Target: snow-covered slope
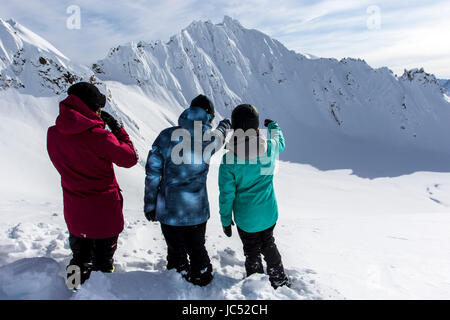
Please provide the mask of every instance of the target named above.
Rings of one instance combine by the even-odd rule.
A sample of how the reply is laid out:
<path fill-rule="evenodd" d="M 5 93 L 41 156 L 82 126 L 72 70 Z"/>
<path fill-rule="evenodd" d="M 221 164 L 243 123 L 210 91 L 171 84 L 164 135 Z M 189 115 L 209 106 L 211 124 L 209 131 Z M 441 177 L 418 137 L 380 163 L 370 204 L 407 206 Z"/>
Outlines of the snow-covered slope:
<path fill-rule="evenodd" d="M 59 101 L 65 98 L 67 89 L 72 84 L 79 81 L 88 81 L 97 85 L 108 98 L 107 110 L 122 119 L 131 135 L 141 156 L 141 164 L 150 145 L 158 132 L 172 123 L 182 108 L 178 106 L 168 106 L 159 104 L 145 96 L 139 87 L 110 82 L 108 86 L 94 75 L 89 68 L 73 63 L 51 44 L 14 20 L 0 20 L 0 97 L 2 104 L 0 111 L 0 132 L 2 136 L 1 145 L 2 154 L 7 154 L 0 159 L 0 173 L 13 183 L 0 183 L 0 190 L 6 189 L 10 192 L 16 190 L 19 194 L 24 191 L 20 185 L 14 183 L 18 177 L 29 180 L 34 185 L 49 183 L 48 188 L 55 190 L 52 186 L 56 180 L 45 177 L 56 177 L 54 170 L 49 164 L 46 149 L 46 133 L 49 126 L 53 125 L 59 111 Z M 33 191 L 46 194 L 47 188 L 41 188 Z M 36 166 L 29 166 L 31 160 Z M 117 96 L 112 96 L 112 88 Z M 36 170 L 38 166 L 46 169 Z"/>
<path fill-rule="evenodd" d="M 52 45 L 42 38 L 13 20 L 4 21 L 0 18 L 0 89 L 4 90 L 9 88 L 22 89 L 26 89 L 25 92 L 35 95 L 54 95 L 64 92 L 68 84 L 77 82 L 93 73 L 85 67 L 78 66 L 71 63 L 69 59 L 65 56 Z"/>
<path fill-rule="evenodd" d="M 450 92 L 450 80 L 448 79 L 440 79 L 438 80 L 442 88 L 446 90 L 449 94 Z"/>
<path fill-rule="evenodd" d="M 37 191 L 42 194 L 47 194 L 51 197 L 55 193 L 59 195 L 58 190 L 50 185 L 57 177 L 55 173 L 49 170 L 45 139 L 48 126 L 53 123 L 58 112 L 58 105 L 59 95 L 72 83 L 93 74 L 89 69 L 72 64 L 70 60 L 45 40 L 13 20 L 4 21 L 0 18 L 0 97 L 1 101 L 0 116 L 1 151 L 0 166 L 0 173 L 4 180 L 0 185 L 1 194 L 25 195 Z M 22 185 L 25 181 L 35 188 L 27 188 Z M 47 180 L 51 182 L 46 186 Z"/>
<path fill-rule="evenodd" d="M 284 130 L 289 145 L 282 159 L 309 163 L 325 169 L 338 168 L 352 168 L 358 173 L 370 175 L 369 171 L 378 165 L 372 159 L 380 154 L 386 160 L 377 167 L 384 167 L 385 174 L 395 174 L 388 169 L 395 163 L 395 170 L 401 170 L 404 159 L 409 159 L 411 168 L 405 170 L 410 172 L 416 169 L 440 169 L 449 168 L 448 161 L 431 164 L 420 157 L 423 149 L 445 154 L 447 161 L 450 147 L 444 136 L 450 135 L 450 105 L 435 77 L 421 69 L 407 70 L 398 78 L 387 68 L 373 69 L 363 60 L 350 58 L 341 60 L 312 58 L 290 51 L 279 42 L 258 31 L 245 28 L 237 21 L 225 16 L 223 23 L 195 22 L 174 36 L 166 43 L 160 41 L 146 42 L 134 42 L 111 49 L 107 57 L 93 64 L 92 69 L 100 78 L 138 86 L 153 99 L 165 99 L 170 103 L 186 106 L 199 91 L 212 97 L 221 116 L 229 116 L 233 107 L 242 102 L 251 103 L 258 107 L 262 117 L 276 119 Z"/>
<path fill-rule="evenodd" d="M 208 179 L 211 208 L 211 218 L 208 224 L 206 245 L 213 264 L 215 279 L 209 287 L 201 288 L 188 284 L 175 271 L 166 271 L 166 246 L 158 223 L 148 223 L 143 216 L 139 201 L 134 199 L 136 182 L 130 183 L 123 178 L 131 174 L 139 181 L 143 173 L 136 175 L 128 171 L 120 171 L 119 181 L 125 193 L 125 229 L 120 237 L 116 259 L 116 273 L 109 275 L 95 273 L 82 289 L 74 294 L 66 289 L 64 283 L 64 269 L 70 259 L 67 230 L 64 223 L 61 199 L 18 197 L 0 198 L 0 299 L 234 299 L 450 299 L 449 246 L 448 240 L 450 195 L 450 173 L 420 173 L 394 178 L 364 179 L 350 174 L 349 170 L 335 171 L 321 171 L 306 165 L 282 162 L 275 180 L 280 216 L 274 233 L 286 269 L 294 284 L 292 289 L 284 288 L 275 291 L 270 286 L 267 276 L 255 275 L 246 279 L 242 246 L 236 228 L 231 239 L 223 235 L 218 210 L 217 166 L 212 167 Z"/>

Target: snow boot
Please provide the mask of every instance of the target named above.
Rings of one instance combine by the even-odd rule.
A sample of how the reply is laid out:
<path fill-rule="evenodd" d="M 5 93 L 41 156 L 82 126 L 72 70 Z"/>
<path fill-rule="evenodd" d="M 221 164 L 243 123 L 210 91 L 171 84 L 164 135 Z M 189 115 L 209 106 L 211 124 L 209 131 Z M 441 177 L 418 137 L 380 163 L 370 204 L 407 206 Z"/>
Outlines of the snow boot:
<path fill-rule="evenodd" d="M 90 277 L 91 273 L 93 270 L 93 264 L 89 262 L 90 263 L 83 263 L 79 264 L 71 262 L 66 268 L 66 283 L 68 288 L 76 291 L 80 285 L 83 285 Z M 70 268 L 74 266 L 76 268 Z"/>
<path fill-rule="evenodd" d="M 193 284 L 201 287 L 206 286 L 212 281 L 214 277 L 212 271 L 212 266 L 210 263 L 207 267 L 197 272 L 189 274 L 187 278 L 187 281 L 192 283 Z"/>
<path fill-rule="evenodd" d="M 268 267 L 267 270 L 267 274 L 268 272 L 270 282 L 273 288 L 276 289 L 283 286 L 291 287 L 291 283 L 290 280 L 287 276 L 284 271 L 283 264 L 278 264 L 280 265 Z"/>

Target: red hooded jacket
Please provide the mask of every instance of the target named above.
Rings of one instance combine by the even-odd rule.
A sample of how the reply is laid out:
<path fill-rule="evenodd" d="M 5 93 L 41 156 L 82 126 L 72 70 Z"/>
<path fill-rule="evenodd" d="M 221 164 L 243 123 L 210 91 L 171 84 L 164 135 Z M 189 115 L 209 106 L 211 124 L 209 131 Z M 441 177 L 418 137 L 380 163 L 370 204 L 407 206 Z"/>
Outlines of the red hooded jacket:
<path fill-rule="evenodd" d="M 123 229 L 124 222 L 122 210 L 123 206 L 123 200 L 119 186 L 114 173 L 113 163 L 121 167 L 129 168 L 135 165 L 138 159 L 134 148 L 125 129 L 121 128 L 114 134 L 105 129 L 105 123 L 99 116 L 85 105 L 81 99 L 74 95 L 70 95 L 60 103 L 60 113 L 56 120 L 56 125 L 49 128 L 47 135 L 47 149 L 52 162 L 60 174 L 64 200 L 64 216 L 70 233 L 79 237 L 95 239 L 109 238 L 118 235 Z"/>

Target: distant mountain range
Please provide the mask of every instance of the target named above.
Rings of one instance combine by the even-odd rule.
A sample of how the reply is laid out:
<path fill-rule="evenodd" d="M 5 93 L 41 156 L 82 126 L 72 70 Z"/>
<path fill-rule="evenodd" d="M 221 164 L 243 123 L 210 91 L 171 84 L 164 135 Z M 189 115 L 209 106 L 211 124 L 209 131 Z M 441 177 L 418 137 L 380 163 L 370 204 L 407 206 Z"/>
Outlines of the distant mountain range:
<path fill-rule="evenodd" d="M 82 80 L 96 83 L 108 96 L 109 110 L 122 118 L 129 129 L 143 160 L 157 133 L 163 128 L 177 123 L 177 116 L 199 92 L 211 97 L 219 114 L 217 118 L 230 117 L 232 108 L 241 103 L 252 103 L 259 109 L 262 119 L 271 118 L 279 122 L 286 136 L 288 146 L 282 156 L 284 160 L 308 163 L 322 169 L 352 168 L 358 174 L 373 176 L 384 174 L 389 175 L 418 170 L 446 170 L 450 168 L 450 145 L 447 138 L 450 134 L 450 116 L 449 81 L 443 82 L 421 69 L 406 70 L 399 78 L 387 68 L 372 69 L 364 60 L 348 58 L 340 60 L 320 58 L 300 54 L 286 48 L 282 43 L 258 31 L 245 28 L 236 20 L 226 16 L 221 24 L 196 21 L 166 41 L 143 41 L 133 42 L 112 48 L 106 57 L 88 67 L 75 64 L 47 41 L 13 20 L 0 20 L 0 99 L 9 106 L 0 111 L 4 118 L 19 119 L 31 108 L 38 114 L 37 106 L 49 103 L 43 107 L 34 128 L 47 127 L 57 114 L 57 101 L 61 99 L 70 84 Z M 49 98 L 46 103 L 40 98 Z"/>

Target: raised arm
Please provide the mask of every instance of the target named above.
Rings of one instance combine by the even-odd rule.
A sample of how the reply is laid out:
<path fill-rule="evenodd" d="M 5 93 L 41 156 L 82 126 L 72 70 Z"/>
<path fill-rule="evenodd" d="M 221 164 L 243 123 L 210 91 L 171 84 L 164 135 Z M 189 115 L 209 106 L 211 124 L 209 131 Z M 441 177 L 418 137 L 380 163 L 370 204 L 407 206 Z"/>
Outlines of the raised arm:
<path fill-rule="evenodd" d="M 267 119 L 266 118 L 265 123 L 265 124 L 268 128 L 270 141 L 272 150 L 272 152 L 275 152 L 275 155 L 281 153 L 285 148 L 285 140 L 282 132 L 277 122 Z"/>
<path fill-rule="evenodd" d="M 128 168 L 132 167 L 137 164 L 138 156 L 130 139 L 129 136 L 123 127 L 121 127 L 113 133 L 106 131 L 104 136 L 105 140 L 105 148 L 106 157 L 118 166 Z"/>
<path fill-rule="evenodd" d="M 205 141 L 204 145 L 205 155 L 206 153 L 210 157 L 222 147 L 225 143 L 227 134 L 229 129 L 231 129 L 231 123 L 229 119 L 224 119 L 219 122 L 219 123 L 216 129 L 214 129 L 211 133 L 211 140 L 207 141 Z"/>

